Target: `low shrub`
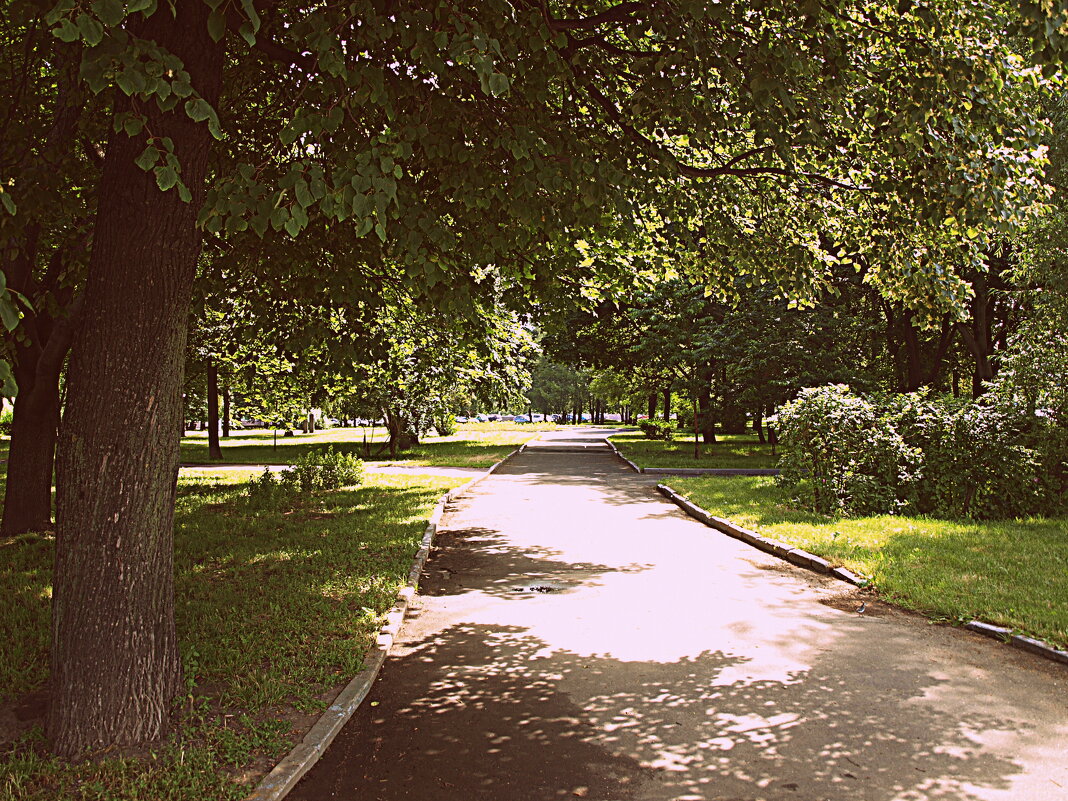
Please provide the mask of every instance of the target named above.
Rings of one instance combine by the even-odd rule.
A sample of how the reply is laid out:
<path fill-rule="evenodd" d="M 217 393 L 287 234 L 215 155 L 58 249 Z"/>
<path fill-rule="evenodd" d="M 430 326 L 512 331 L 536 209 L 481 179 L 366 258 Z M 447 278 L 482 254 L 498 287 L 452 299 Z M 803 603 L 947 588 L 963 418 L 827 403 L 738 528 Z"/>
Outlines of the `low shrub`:
<path fill-rule="evenodd" d="M 13 416 L 13 410 L 10 408 L 4 408 L 0 413 L 0 435 L 10 436 L 12 430 Z"/>
<path fill-rule="evenodd" d="M 1068 479 L 1068 431 L 991 395 L 968 401 L 928 393 L 858 395 L 842 384 L 806 389 L 777 412 L 777 428 L 782 451 L 779 484 L 793 489 L 798 505 L 825 514 L 863 515 L 904 511 L 953 518 L 1000 519 L 1023 516 L 1062 514 L 1066 507 L 1065 490 Z"/>
<path fill-rule="evenodd" d="M 332 447 L 325 450 L 312 451 L 292 462 L 289 468 L 276 475 L 268 468 L 258 477 L 250 479 L 247 489 L 249 500 L 257 505 L 272 506 L 301 492 L 312 492 L 322 490 L 331 490 L 363 483 L 364 462 L 353 455 L 335 452 Z"/>
<path fill-rule="evenodd" d="M 435 420 L 434 427 L 437 432 L 440 436 L 450 436 L 456 433 L 458 429 L 455 418 L 451 414 L 445 413 Z"/>
<path fill-rule="evenodd" d="M 669 441 L 673 439 L 675 428 L 675 423 L 668 421 L 647 419 L 638 421 L 639 428 L 647 439 Z"/>
<path fill-rule="evenodd" d="M 778 410 L 776 427 L 782 449 L 779 483 L 794 488 L 798 505 L 825 514 L 863 515 L 896 513 L 906 506 L 918 476 L 921 455 L 891 427 L 883 425 L 878 408 L 866 399 L 854 394 L 844 384 L 804 389 L 797 398 Z"/>

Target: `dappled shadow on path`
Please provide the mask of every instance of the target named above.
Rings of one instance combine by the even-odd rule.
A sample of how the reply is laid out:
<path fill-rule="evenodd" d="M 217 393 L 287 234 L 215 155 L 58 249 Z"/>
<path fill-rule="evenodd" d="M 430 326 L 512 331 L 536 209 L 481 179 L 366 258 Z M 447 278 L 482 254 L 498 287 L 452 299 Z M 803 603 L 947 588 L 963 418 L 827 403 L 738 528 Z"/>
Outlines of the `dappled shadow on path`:
<path fill-rule="evenodd" d="M 599 577 L 606 573 L 634 573 L 651 568 L 648 564 L 607 565 L 584 562 L 565 561 L 558 550 L 542 546 L 514 546 L 502 532 L 486 528 L 468 527 L 443 531 L 436 540 L 433 552 L 425 567 L 420 584 L 420 593 L 430 596 L 454 595 L 474 591 L 518 599 L 530 598 L 543 587 L 557 593 L 565 593 L 581 587 L 599 586 Z"/>
<path fill-rule="evenodd" d="M 872 801 L 911 799 L 977 800 L 981 789 L 1008 790 L 1019 767 L 1007 758 L 980 752 L 977 735 L 1012 727 L 983 711 L 949 716 L 917 703 L 936 682 L 910 665 L 892 669 L 876 696 L 865 674 L 842 674 L 819 662 L 783 681 L 743 680 L 745 659 L 714 651 L 672 663 L 620 661 L 609 655 L 588 656 L 558 649 L 520 628 L 458 624 L 409 645 L 403 654 L 389 661 L 370 698 L 291 799 L 356 798 L 509 799 L 520 801 L 580 796 L 592 799 L 862 799 Z"/>

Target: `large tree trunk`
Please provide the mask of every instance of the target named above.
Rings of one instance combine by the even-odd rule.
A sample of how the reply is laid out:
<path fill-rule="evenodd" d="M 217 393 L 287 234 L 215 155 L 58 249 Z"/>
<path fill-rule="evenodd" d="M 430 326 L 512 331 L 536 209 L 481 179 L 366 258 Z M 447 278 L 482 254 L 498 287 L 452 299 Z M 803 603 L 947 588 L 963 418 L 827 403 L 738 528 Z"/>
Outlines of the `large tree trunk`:
<path fill-rule="evenodd" d="M 194 221 L 202 201 L 211 138 L 204 124 L 191 122 L 181 107 L 164 114 L 151 101 L 140 106 L 154 135 L 172 138 L 185 181 L 193 193 L 192 203 L 182 203 L 175 189 L 161 193 L 154 178 L 133 163 L 145 145 L 144 137 L 112 136 L 98 193 L 98 209 L 84 301 L 84 323 L 72 352 L 68 378 L 68 400 L 61 428 L 57 464 L 57 535 L 53 600 L 51 700 L 47 728 L 54 752 L 66 758 L 115 745 L 142 744 L 163 737 L 172 700 L 180 685 L 180 664 L 174 625 L 173 568 L 173 511 L 179 451 L 177 438 L 188 311 L 200 242 Z M 132 27 L 131 34 L 153 41 L 182 59 L 196 89 L 211 103 L 218 101 L 223 50 L 207 33 L 208 7 L 200 0 L 177 0 L 173 18 L 168 7 Z M 116 113 L 129 109 L 129 100 L 116 92 Z"/>
<path fill-rule="evenodd" d="M 209 356 L 206 367 L 207 401 L 208 425 L 208 441 L 209 459 L 222 460 L 222 456 L 219 432 L 220 428 L 218 371 L 215 359 Z"/>

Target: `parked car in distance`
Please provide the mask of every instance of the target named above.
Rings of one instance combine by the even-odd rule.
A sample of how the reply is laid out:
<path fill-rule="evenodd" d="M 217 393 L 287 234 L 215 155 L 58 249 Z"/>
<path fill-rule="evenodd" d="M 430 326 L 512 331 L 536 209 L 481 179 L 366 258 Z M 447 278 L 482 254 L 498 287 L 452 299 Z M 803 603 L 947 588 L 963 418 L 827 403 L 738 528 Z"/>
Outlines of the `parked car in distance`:
<path fill-rule="evenodd" d="M 531 422 L 538 423 L 545 422 L 545 416 L 539 413 L 535 413 L 531 415 Z"/>
<path fill-rule="evenodd" d="M 519 415 L 514 417 L 514 423 L 527 423 L 531 422 L 529 418 L 525 415 Z"/>
<path fill-rule="evenodd" d="M 492 413 L 487 416 L 489 422 L 497 422 L 501 420 L 501 415 L 494 413 Z"/>
<path fill-rule="evenodd" d="M 454 418 L 456 423 L 465 423 L 469 422 L 469 418 L 465 416 L 455 416 Z"/>
<path fill-rule="evenodd" d="M 478 414 L 474 419 L 478 422 L 484 423 L 489 421 L 489 417 L 484 414 Z"/>

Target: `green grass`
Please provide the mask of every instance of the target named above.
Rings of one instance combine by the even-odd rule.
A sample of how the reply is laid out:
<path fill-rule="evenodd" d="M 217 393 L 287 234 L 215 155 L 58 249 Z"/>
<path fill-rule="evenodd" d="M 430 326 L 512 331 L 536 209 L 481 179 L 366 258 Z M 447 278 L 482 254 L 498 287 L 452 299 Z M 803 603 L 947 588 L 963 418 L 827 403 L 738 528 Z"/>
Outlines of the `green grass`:
<path fill-rule="evenodd" d="M 694 459 L 693 436 L 676 433 L 677 439 L 669 442 L 646 439 L 641 432 L 635 431 L 609 437 L 612 443 L 629 459 L 640 467 L 671 468 L 774 468 L 776 459 L 772 459 L 770 445 L 760 443 L 756 437 L 747 435 L 721 435 L 716 443 L 700 444 L 700 459 Z"/>
<path fill-rule="evenodd" d="M 175 531 L 176 567 L 176 615 L 187 688 L 175 711 L 183 737 L 162 745 L 147 759 L 111 759 L 69 767 L 47 756 L 39 731 L 31 731 L 12 745 L 0 746 L 0 800 L 59 799 L 239 799 L 249 791 L 231 778 L 261 755 L 279 759 L 291 746 L 286 709 L 314 715 L 325 707 L 330 693 L 354 675 L 407 574 L 434 502 L 461 480 L 427 476 L 369 475 L 364 486 L 296 498 L 273 508 L 250 504 L 244 494 L 246 471 L 237 470 L 180 480 Z M 0 703 L 40 687 L 46 681 L 52 537 L 28 534 L 0 542 Z"/>
<path fill-rule="evenodd" d="M 711 513 L 780 541 L 790 543 L 871 578 L 872 584 L 883 598 L 939 619 L 962 621 L 974 618 L 1019 630 L 1065 649 L 1068 643 L 1068 518 L 988 522 L 958 521 L 906 516 L 883 516 L 836 520 L 791 509 L 787 494 L 768 477 L 703 477 L 671 479 L 671 486 Z"/>
<path fill-rule="evenodd" d="M 371 458 L 368 462 L 426 466 L 490 467 L 520 445 L 538 435 L 540 431 L 552 429 L 554 425 L 518 425 L 511 423 L 464 424 L 456 434 L 446 437 L 425 437 L 417 447 L 400 453 L 391 461 L 387 450 Z M 261 430 L 237 432 L 221 442 L 224 463 L 245 464 L 287 464 L 313 450 L 332 447 L 337 451 L 362 456 L 364 437 L 371 443 L 382 443 L 388 438 L 384 428 L 333 428 L 311 434 L 298 433 L 291 437 L 278 436 L 276 448 L 273 432 Z M 182 440 L 181 459 L 184 464 L 209 464 L 206 432 L 195 432 Z"/>

